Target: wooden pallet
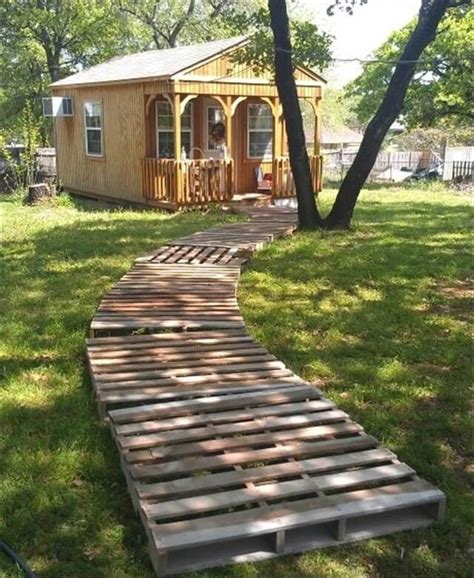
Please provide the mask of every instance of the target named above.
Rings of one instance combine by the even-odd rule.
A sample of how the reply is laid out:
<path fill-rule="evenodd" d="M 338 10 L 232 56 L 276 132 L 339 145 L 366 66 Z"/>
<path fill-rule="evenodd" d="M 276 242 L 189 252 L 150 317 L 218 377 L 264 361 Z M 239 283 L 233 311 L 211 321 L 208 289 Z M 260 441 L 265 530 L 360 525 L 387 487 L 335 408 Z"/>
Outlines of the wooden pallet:
<path fill-rule="evenodd" d="M 169 333 L 89 339 L 87 343 L 87 356 L 101 416 L 105 417 L 107 410 L 113 407 L 215 394 L 233 393 L 281 387 L 303 382 L 264 348 L 258 344 L 243 330 L 226 331 Z"/>
<path fill-rule="evenodd" d="M 402 529 L 428 525 L 443 515 L 444 495 L 416 477 L 415 472 L 385 449 L 317 390 L 305 384 L 267 390 L 205 397 L 111 411 L 112 431 L 122 458 L 122 465 L 132 499 L 147 531 L 153 564 L 159 575 L 247 560 L 254 560 L 381 535 Z"/>
<path fill-rule="evenodd" d="M 238 250 L 254 251 L 260 249 L 266 244 L 278 238 L 290 235 L 296 230 L 296 223 L 286 221 L 288 220 L 267 222 L 267 218 L 257 222 L 231 224 L 226 226 L 195 233 L 189 236 L 170 243 L 173 244 L 191 246 L 218 246 Z"/>
<path fill-rule="evenodd" d="M 153 331 L 174 329 L 179 330 L 215 328 L 222 329 L 242 328 L 244 324 L 236 299 L 236 289 L 240 273 L 240 267 L 212 264 L 203 265 L 171 263 L 137 263 L 106 295 L 101 302 L 90 326 L 92 337 L 96 336 L 135 331 L 142 329 Z"/>
<path fill-rule="evenodd" d="M 141 518 L 149 540 L 152 563 L 159 575 L 275 556 L 359 540 L 398 531 L 426 526 L 443 517 L 445 500 L 443 493 L 417 477 L 413 470 L 401 462 L 315 388 L 306 383 L 248 335 L 235 297 L 241 266 L 252 252 L 271 240 L 291 233 L 296 227 L 296 213 L 290 209 L 254 208 L 245 209 L 251 220 L 188 236 L 137 260 L 133 268 L 106 294 L 91 325 L 91 337 L 86 344 L 89 366 L 102 417 L 108 415 L 132 501 Z"/>
<path fill-rule="evenodd" d="M 224 265 L 228 267 L 239 267 L 246 262 L 248 255 L 239 253 L 239 247 L 234 247 L 210 246 L 174 244 L 172 245 L 166 245 L 151 254 L 141 258 L 136 259 L 135 263 L 146 262 L 173 264 L 210 265 Z"/>

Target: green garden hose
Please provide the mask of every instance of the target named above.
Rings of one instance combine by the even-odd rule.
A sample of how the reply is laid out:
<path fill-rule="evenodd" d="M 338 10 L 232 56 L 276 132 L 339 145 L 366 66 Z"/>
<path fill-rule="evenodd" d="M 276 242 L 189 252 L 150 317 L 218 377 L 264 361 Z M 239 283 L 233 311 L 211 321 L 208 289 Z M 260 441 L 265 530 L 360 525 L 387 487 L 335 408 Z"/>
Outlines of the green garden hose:
<path fill-rule="evenodd" d="M 0 540 L 0 551 L 4 552 L 8 558 L 10 558 L 24 573 L 27 578 L 38 578 L 31 570 L 27 565 L 16 553 L 12 548 L 1 539 Z"/>

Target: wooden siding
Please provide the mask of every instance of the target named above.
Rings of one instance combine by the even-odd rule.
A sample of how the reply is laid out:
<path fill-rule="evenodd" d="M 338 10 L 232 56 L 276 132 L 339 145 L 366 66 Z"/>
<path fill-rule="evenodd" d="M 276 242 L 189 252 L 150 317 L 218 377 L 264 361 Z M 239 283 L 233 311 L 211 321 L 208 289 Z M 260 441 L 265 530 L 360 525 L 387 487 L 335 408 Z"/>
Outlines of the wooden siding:
<path fill-rule="evenodd" d="M 261 84 L 246 82 L 228 82 L 224 79 L 217 82 L 204 81 L 191 75 L 187 75 L 178 80 L 172 82 L 158 81 L 150 81 L 143 84 L 144 88 L 145 94 L 158 94 L 178 92 L 182 94 L 189 94 L 216 95 L 221 96 L 225 95 L 236 96 L 278 96 L 278 92 L 276 86 L 272 84 Z M 322 91 L 320 86 L 297 86 L 298 96 L 301 98 L 321 98 Z"/>
<path fill-rule="evenodd" d="M 74 97 L 74 117 L 55 119 L 55 133 L 58 167 L 58 175 L 65 188 L 112 198 L 138 202 L 143 202 L 141 176 L 141 160 L 145 155 L 145 120 L 143 88 L 141 84 L 107 87 L 82 88 L 55 90 L 55 96 L 68 95 Z M 84 103 L 91 100 L 100 101 L 102 105 L 102 115 L 103 157 L 87 157 L 85 149 Z"/>
<path fill-rule="evenodd" d="M 230 76 L 238 79 L 242 78 L 249 79 L 256 79 L 260 80 L 264 79 L 272 82 L 272 72 L 266 71 L 256 74 L 252 67 L 244 63 L 239 63 L 234 60 L 233 53 L 228 53 L 221 56 L 187 71 L 185 74 L 196 76 L 208 76 L 216 78 L 223 78 Z M 319 83 L 313 76 L 298 67 L 295 71 L 295 77 L 296 81 L 310 82 L 313 84 Z"/>
<path fill-rule="evenodd" d="M 270 82 L 270 78 L 257 79 L 252 70 L 244 66 L 233 63 L 226 53 L 219 58 L 200 66 L 178 79 L 52 89 L 55 96 L 72 96 L 74 100 L 75 114 L 72 118 L 55 118 L 55 134 L 58 162 L 58 175 L 66 189 L 99 197 L 146 204 L 147 200 L 143 194 L 143 159 L 156 157 L 155 101 L 163 94 L 199 95 L 193 101 L 193 147 L 204 149 L 204 156 L 195 152 L 194 158 L 213 155 L 206 152 L 206 132 L 205 127 L 208 103 L 217 102 L 212 96 L 230 97 L 243 95 L 248 99 L 238 105 L 232 119 L 232 149 L 229 154 L 233 158 L 234 190 L 237 194 L 256 191 L 255 169 L 260 166 L 263 173 L 272 173 L 272 160 L 247 159 L 247 107 L 250 102 L 262 102 L 261 97 L 277 98 L 277 88 Z M 85 150 L 84 117 L 84 103 L 90 100 L 102 101 L 103 135 L 103 158 L 87 157 Z M 321 88 L 316 81 L 298 69 L 296 73 L 297 80 L 303 83 L 298 86 L 298 96 L 314 101 L 321 98 Z M 283 156 L 285 152 L 285 136 L 278 133 L 276 156 Z M 197 79 L 212 76 L 221 80 L 212 82 Z"/>
<path fill-rule="evenodd" d="M 275 85 L 267 84 L 249 84 L 229 82 L 222 81 L 218 82 L 210 82 L 194 80 L 190 76 L 181 80 L 176 80 L 172 88 L 168 86 L 168 92 L 177 92 L 183 94 L 221 95 L 242 96 L 279 96 Z M 321 98 L 321 87 L 317 86 L 298 86 L 297 91 L 300 98 Z M 159 94 L 162 83 L 149 82 L 145 86 L 145 90 L 147 94 Z"/>

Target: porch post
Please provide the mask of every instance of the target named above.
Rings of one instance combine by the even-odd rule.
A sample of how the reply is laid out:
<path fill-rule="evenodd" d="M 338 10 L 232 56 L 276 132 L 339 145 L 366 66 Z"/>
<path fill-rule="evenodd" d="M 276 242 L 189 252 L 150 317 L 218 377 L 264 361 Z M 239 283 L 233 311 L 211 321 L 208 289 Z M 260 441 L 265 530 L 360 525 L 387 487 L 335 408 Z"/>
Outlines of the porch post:
<path fill-rule="evenodd" d="M 316 98 L 314 103 L 315 123 L 313 152 L 315 156 L 320 156 L 320 147 L 322 130 L 321 121 L 321 98 Z"/>
<path fill-rule="evenodd" d="M 173 94 L 173 121 L 174 143 L 174 162 L 173 166 L 174 170 L 174 184 L 173 199 L 178 205 L 182 204 L 183 200 L 182 181 L 183 183 L 180 160 L 181 158 L 181 121 L 180 98 L 180 94 Z"/>
<path fill-rule="evenodd" d="M 225 138 L 225 143 L 227 154 L 229 158 L 233 158 L 233 145 L 232 147 L 233 140 L 232 121 L 233 117 L 232 104 L 232 97 L 227 95 L 226 100 L 226 105 L 224 109 L 226 119 Z"/>
<path fill-rule="evenodd" d="M 180 94 L 173 94 L 173 119 L 174 141 L 174 160 L 179 161 L 181 157 L 181 125 L 180 102 Z"/>
<path fill-rule="evenodd" d="M 287 139 L 286 126 L 286 122 L 283 116 L 282 117 L 282 123 L 281 121 L 282 129 L 282 142 L 281 147 L 282 145 L 282 156 L 286 156 L 287 154 Z"/>
<path fill-rule="evenodd" d="M 273 140 L 272 153 L 273 159 L 283 154 L 282 150 L 282 146 L 281 117 L 282 117 L 281 113 L 282 109 L 279 97 L 275 97 L 274 104 L 272 107 L 273 119 Z"/>

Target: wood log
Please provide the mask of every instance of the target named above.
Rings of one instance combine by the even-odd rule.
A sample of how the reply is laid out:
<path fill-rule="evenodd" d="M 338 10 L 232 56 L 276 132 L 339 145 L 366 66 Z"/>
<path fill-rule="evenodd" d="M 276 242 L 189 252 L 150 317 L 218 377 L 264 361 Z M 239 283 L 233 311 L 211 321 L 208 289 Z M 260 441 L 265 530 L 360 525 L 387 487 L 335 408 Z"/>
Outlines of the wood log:
<path fill-rule="evenodd" d="M 28 195 L 27 200 L 29 204 L 33 204 L 52 197 L 52 192 L 50 186 L 46 183 L 39 183 L 37 184 L 33 184 L 28 187 Z"/>

